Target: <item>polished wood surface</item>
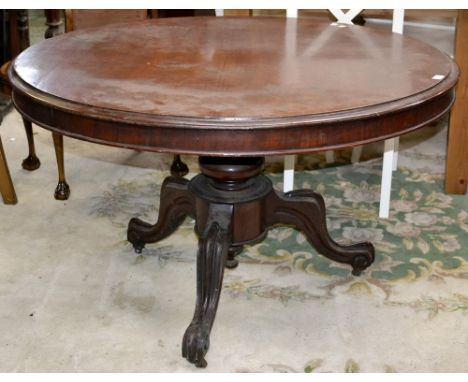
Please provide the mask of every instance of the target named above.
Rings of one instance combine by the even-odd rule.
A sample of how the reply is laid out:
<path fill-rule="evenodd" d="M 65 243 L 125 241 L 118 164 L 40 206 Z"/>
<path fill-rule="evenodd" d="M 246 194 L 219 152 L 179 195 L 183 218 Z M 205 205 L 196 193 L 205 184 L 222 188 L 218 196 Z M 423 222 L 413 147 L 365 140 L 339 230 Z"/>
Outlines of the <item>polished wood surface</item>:
<path fill-rule="evenodd" d="M 165 10 L 158 13 L 157 10 L 133 9 L 104 10 L 86 9 L 77 10 L 75 9 L 66 9 L 65 14 L 66 22 L 64 31 L 69 32 L 85 28 L 100 27 L 110 24 L 127 21 L 144 20 L 148 18 L 165 17 L 172 17 L 174 12 L 180 12 L 182 16 L 187 16 L 187 12 L 183 11 L 189 11 L 189 15 L 194 13 L 194 10 Z M 181 159 L 180 155 L 175 154 L 170 168 L 171 174 L 175 176 L 185 176 L 189 171 L 188 167 Z M 59 192 L 59 190 L 68 190 L 69 194 L 70 190 L 65 180 L 63 184 L 59 181 L 55 194 L 59 199 L 67 194 L 66 192 Z"/>
<path fill-rule="evenodd" d="M 455 59 L 460 67 L 460 78 L 456 90 L 457 97 L 450 116 L 447 152 L 445 188 L 446 193 L 462 194 L 466 193 L 468 182 L 468 99 L 468 10 L 459 10 L 458 14 L 455 45 Z"/>
<path fill-rule="evenodd" d="M 457 66 L 445 54 L 419 41 L 377 30 L 352 26 L 336 26 L 304 20 L 269 18 L 180 18 L 112 25 L 104 28 L 79 31 L 37 44 L 18 57 L 10 74 L 16 89 L 15 101 L 19 109 L 48 128 L 79 138 L 123 146 L 159 151 L 215 155 L 255 155 L 305 152 L 364 143 L 399 135 L 424 125 L 446 112 L 453 101 L 452 89 L 458 76 Z M 84 119 L 67 126 L 56 123 L 62 118 Z M 263 132 L 253 140 L 248 130 L 254 127 Z M 122 127 L 112 129 L 107 125 L 109 121 L 120 121 Z M 50 109 L 58 110 L 53 121 L 43 117 L 50 113 Z M 185 137 L 183 145 L 173 140 L 172 134 Z M 367 124 L 354 123 L 358 119 L 367 119 Z M 46 57 L 59 56 L 52 64 Z M 120 65 L 103 65 L 114 61 Z M 232 132 L 239 138 L 233 141 Z"/>

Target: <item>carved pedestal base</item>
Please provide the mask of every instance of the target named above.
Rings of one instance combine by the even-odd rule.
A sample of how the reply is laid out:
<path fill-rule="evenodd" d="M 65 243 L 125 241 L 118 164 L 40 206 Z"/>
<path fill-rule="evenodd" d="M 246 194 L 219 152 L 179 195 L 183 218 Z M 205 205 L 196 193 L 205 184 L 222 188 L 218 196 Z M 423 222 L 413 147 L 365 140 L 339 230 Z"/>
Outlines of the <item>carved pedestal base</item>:
<path fill-rule="evenodd" d="M 209 347 L 209 336 L 215 317 L 221 290 L 224 268 L 232 268 L 238 266 L 234 256 L 241 252 L 243 245 L 257 242 L 263 240 L 269 228 L 277 224 L 291 225 L 302 231 L 310 243 L 321 254 L 335 261 L 351 265 L 353 274 L 358 275 L 374 261 L 374 247 L 369 243 L 361 243 L 349 246 L 342 246 L 333 241 L 327 232 L 325 205 L 322 196 L 309 190 L 298 190 L 282 195 L 273 190 L 271 181 L 261 174 L 264 158 L 220 158 L 200 157 L 201 174 L 190 180 L 174 177 L 167 177 L 162 186 L 158 222 L 152 225 L 135 218 L 130 221 L 128 231 L 128 238 L 137 252 L 141 252 L 145 244 L 159 241 L 173 233 L 186 217 L 190 216 L 196 220 L 195 230 L 200 239 L 197 258 L 197 298 L 194 316 L 183 337 L 182 354 L 189 361 L 200 367 L 206 367 L 205 356 Z"/>

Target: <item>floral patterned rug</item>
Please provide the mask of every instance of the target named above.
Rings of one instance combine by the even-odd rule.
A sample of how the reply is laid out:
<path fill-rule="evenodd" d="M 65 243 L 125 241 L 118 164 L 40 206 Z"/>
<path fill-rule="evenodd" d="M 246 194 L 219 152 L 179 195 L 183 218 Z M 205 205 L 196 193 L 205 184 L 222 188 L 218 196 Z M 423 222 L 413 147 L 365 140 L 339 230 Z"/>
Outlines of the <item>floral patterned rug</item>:
<path fill-rule="evenodd" d="M 236 270 L 226 272 L 223 288 L 223 300 L 249 300 L 253 302 L 263 300 L 266 304 L 278 302 L 293 314 L 293 302 L 312 307 L 340 300 L 340 296 L 347 296 L 354 300 L 367 299 L 380 308 L 384 316 L 393 317 L 392 310 L 400 310 L 417 320 L 428 322 L 438 317 L 443 320 L 451 319 L 467 327 L 468 298 L 467 287 L 468 275 L 468 215 L 466 198 L 462 196 L 450 196 L 443 193 L 443 175 L 427 173 L 402 167 L 394 174 L 391 210 L 389 219 L 379 219 L 378 212 L 380 192 L 381 162 L 376 160 L 354 165 L 334 165 L 328 168 L 322 163 L 303 163 L 307 160 L 303 157 L 297 168 L 295 188 L 314 189 L 324 196 L 328 212 L 327 224 L 332 237 L 342 245 L 368 240 L 376 246 L 376 259 L 372 266 L 359 277 L 352 277 L 349 266 L 336 263 L 318 254 L 309 244 L 300 232 L 288 227 L 279 227 L 271 230 L 266 240 L 254 246 L 248 246 L 238 257 L 240 264 Z M 155 221 L 159 188 L 163 178 L 161 173 L 151 173 L 141 178 L 118 182 L 92 201 L 90 215 L 108 220 L 122 231 L 120 237 L 125 237 L 126 223 L 130 217 L 137 216 L 148 221 Z M 195 264 L 196 237 L 193 232 L 194 221 L 186 219 L 174 240 L 150 246 L 137 261 L 144 261 L 145 257 L 155 257 L 162 270 L 168 262 Z M 321 357 L 306 361 L 299 369 L 283 363 L 263 365 L 261 370 L 278 371 L 331 371 L 325 367 L 327 360 Z M 265 172 L 271 179 L 278 190 L 282 189 L 282 162 L 273 162 L 268 165 Z M 359 372 L 364 361 L 357 361 L 351 357 L 343 361 L 342 368 L 333 371 Z M 377 370 L 388 372 L 399 371 L 400 367 L 383 362 Z M 183 251 L 179 249 L 184 240 L 190 249 Z M 116 245 L 129 248 L 128 242 L 122 241 Z M 461 357 L 468 361 L 467 351 Z M 197 163 L 191 162 L 191 168 L 195 168 Z M 426 365 L 426 371 L 435 366 Z M 403 347 L 405 335 L 401 333 Z M 408 370 L 404 365 L 400 371 Z M 246 367 L 245 371 L 255 371 Z M 440 365 L 441 370 L 449 371 Z"/>
<path fill-rule="evenodd" d="M 449 295 L 433 297 L 423 296 L 417 300 L 405 301 L 394 300 L 394 289 L 399 286 L 424 280 L 437 284 L 447 278 L 468 282 L 468 215 L 465 197 L 446 195 L 443 191 L 443 176 L 439 174 L 433 175 L 401 167 L 394 175 L 391 211 L 389 219 L 379 219 L 378 214 L 380 192 L 381 162 L 375 161 L 352 166 L 337 166 L 321 169 L 312 169 L 299 165 L 295 180 L 295 188 L 313 189 L 324 196 L 327 209 L 327 225 L 332 236 L 338 243 L 346 245 L 364 241 L 372 242 L 376 250 L 376 260 L 362 276 L 357 278 L 351 275 L 349 266 L 334 262 L 318 254 L 310 245 L 300 231 L 287 227 L 279 227 L 271 230 L 266 240 L 254 246 L 248 246 L 238 257 L 244 270 L 248 264 L 264 264 L 270 266 L 272 273 L 280 277 L 299 272 L 323 280 L 322 294 L 312 294 L 297 286 L 279 287 L 264 284 L 260 279 L 245 280 L 234 272 L 227 279 L 224 286 L 226 293 L 236 296 L 277 299 L 286 304 L 289 300 L 301 301 L 332 298 L 334 290 L 339 287 L 349 293 L 382 294 L 384 303 L 388 305 L 408 306 L 413 309 L 426 311 L 430 318 L 441 312 L 468 312 L 468 293 L 454 292 Z M 91 215 L 107 218 L 122 230 L 121 236 L 125 237 L 126 223 L 133 215 L 154 223 L 158 208 L 157 203 L 162 177 L 160 173 L 152 173 L 143 178 L 129 181 L 122 181 L 112 186 L 101 196 L 94 198 L 90 211 Z M 160 247 L 157 255 L 161 263 L 168 261 L 195 261 L 195 249 L 190 253 L 179 253 L 176 244 Z M 277 191 L 282 189 L 281 163 L 274 163 L 267 166 L 265 173 L 273 182 Z M 178 232 L 178 240 L 197 241 L 193 231 L 194 221 L 188 217 Z M 196 162 L 191 162 L 191 168 L 196 167 Z M 120 245 L 129 246 L 124 240 Z M 154 248 L 148 252 L 154 254 Z"/>

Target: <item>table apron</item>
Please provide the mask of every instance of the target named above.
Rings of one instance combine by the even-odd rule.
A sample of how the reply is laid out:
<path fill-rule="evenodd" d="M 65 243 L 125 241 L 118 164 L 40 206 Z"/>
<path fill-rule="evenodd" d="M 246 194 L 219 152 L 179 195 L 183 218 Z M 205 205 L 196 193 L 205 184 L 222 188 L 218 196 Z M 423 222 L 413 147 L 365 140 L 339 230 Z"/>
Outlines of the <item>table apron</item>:
<path fill-rule="evenodd" d="M 21 114 L 39 126 L 64 135 L 87 141 L 121 147 L 149 151 L 212 156 L 258 156 L 292 154 L 323 151 L 364 144 L 382 140 L 408 133 L 424 126 L 436 120 L 448 112 L 454 101 L 454 91 L 450 90 L 430 100 L 396 112 L 369 116 L 363 119 L 347 120 L 323 123 L 306 124 L 267 128 L 251 129 L 243 127 L 227 129 L 212 127 L 151 126 L 131 123 L 123 120 L 117 121 L 94 118 L 50 106 L 37 101 L 21 92 L 13 92 L 14 103 Z"/>

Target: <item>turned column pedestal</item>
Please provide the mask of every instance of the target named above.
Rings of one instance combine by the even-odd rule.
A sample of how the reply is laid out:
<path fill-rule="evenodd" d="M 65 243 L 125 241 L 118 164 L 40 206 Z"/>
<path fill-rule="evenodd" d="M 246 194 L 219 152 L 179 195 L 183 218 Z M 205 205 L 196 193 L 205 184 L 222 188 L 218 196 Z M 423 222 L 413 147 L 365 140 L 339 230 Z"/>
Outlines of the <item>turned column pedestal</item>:
<path fill-rule="evenodd" d="M 244 245 L 258 242 L 264 239 L 269 228 L 277 224 L 291 225 L 303 232 L 312 246 L 321 254 L 333 260 L 351 265 L 353 274 L 357 275 L 374 261 L 374 247 L 369 243 L 362 243 L 349 246 L 342 246 L 333 241 L 329 235 L 326 227 L 325 206 L 323 199 L 319 194 L 309 190 L 299 190 L 283 194 L 274 191 L 270 180 L 261 174 L 264 162 L 263 157 L 238 158 L 199 157 L 201 173 L 190 181 L 175 177 L 167 177 L 162 186 L 158 222 L 152 225 L 135 218 L 130 221 L 128 231 L 128 238 L 137 252 L 141 252 L 145 244 L 156 242 L 165 238 L 174 232 L 188 215 L 196 219 L 195 230 L 199 238 L 199 245 L 197 259 L 197 299 L 194 317 L 183 338 L 182 354 L 186 359 L 200 367 L 206 367 L 205 355 L 209 346 L 209 336 L 214 320 L 221 290 L 224 268 L 238 266 L 234 256 L 241 252 Z"/>

